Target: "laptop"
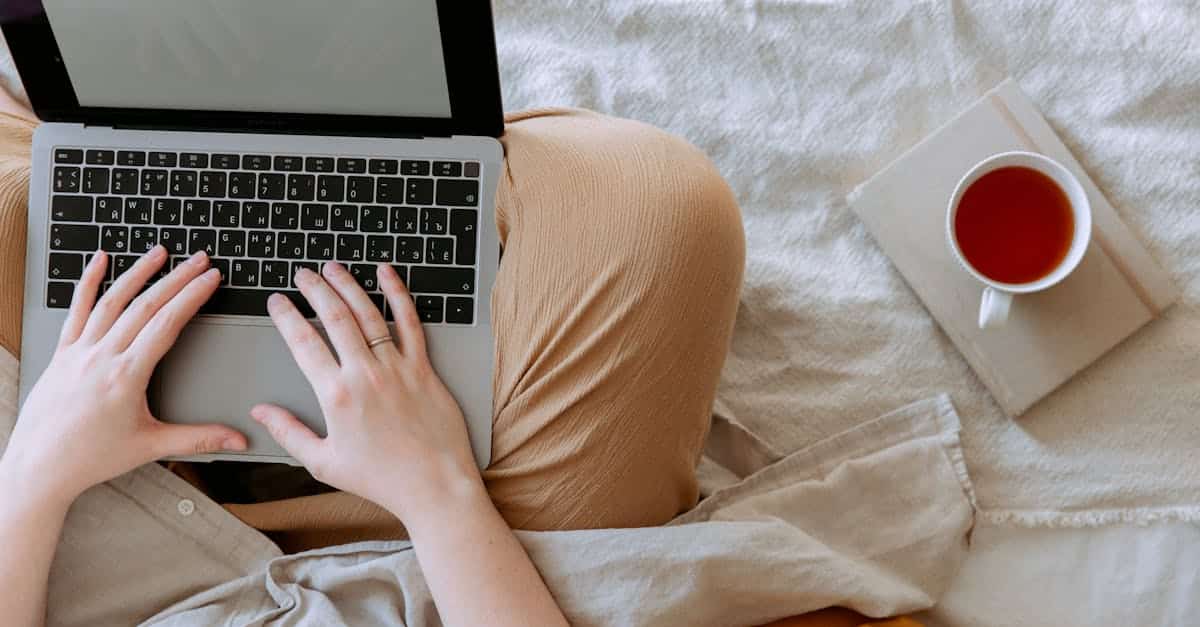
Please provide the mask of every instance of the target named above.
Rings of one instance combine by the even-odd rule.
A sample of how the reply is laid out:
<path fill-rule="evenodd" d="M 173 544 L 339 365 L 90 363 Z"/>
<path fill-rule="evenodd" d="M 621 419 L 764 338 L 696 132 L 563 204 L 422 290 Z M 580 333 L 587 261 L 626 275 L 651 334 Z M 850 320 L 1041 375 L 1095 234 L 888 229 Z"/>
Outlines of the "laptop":
<path fill-rule="evenodd" d="M 488 303 L 500 259 L 493 204 L 502 164 L 502 109 L 491 13 L 488 0 L 342 0 L 331 2 L 280 0 L 31 0 L 3 3 L 0 25 L 35 111 L 43 122 L 33 137 L 20 384 L 22 402 L 50 359 L 77 280 L 91 253 L 100 248 L 111 254 L 110 282 L 157 243 L 167 247 L 171 266 L 204 249 L 222 272 L 222 285 L 159 366 L 147 394 L 156 417 L 174 423 L 227 423 L 248 435 L 248 451 L 183 458 L 297 463 L 247 416 L 254 403 L 273 402 L 290 409 L 316 433 L 326 433 L 319 404 L 266 313 L 267 296 L 282 291 L 312 316 L 292 282 L 295 270 L 335 259 L 345 264 L 390 321 L 373 264 L 392 263 L 409 287 L 424 325 L 432 363 L 464 410 L 477 464 L 486 467 L 491 453 L 493 345 Z"/>

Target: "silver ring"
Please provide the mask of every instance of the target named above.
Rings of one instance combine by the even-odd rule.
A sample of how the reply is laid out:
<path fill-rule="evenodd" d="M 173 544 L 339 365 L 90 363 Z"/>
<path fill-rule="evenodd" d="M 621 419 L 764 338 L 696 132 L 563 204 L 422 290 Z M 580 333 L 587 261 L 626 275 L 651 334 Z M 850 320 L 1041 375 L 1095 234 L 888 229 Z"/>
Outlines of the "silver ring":
<path fill-rule="evenodd" d="M 374 348 L 374 347 L 391 341 L 392 339 L 390 335 L 385 335 L 368 340 L 367 344 L 368 348 Z"/>

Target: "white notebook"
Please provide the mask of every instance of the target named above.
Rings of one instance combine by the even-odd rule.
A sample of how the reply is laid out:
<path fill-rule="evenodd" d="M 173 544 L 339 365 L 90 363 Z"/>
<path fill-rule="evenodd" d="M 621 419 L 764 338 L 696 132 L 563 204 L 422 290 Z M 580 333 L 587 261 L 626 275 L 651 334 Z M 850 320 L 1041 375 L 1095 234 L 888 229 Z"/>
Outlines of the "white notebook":
<path fill-rule="evenodd" d="M 1178 292 L 1170 277 L 1135 237 L 1028 98 L 1010 78 L 853 191 L 850 205 L 1007 414 L 1017 417 L 1162 312 L 1177 298 Z M 978 328 L 978 310 L 982 286 L 957 264 L 945 242 L 945 211 L 955 185 L 971 166 L 990 155 L 1011 150 L 1040 152 L 1064 165 L 1079 179 L 1088 195 L 1093 213 L 1093 233 L 1090 247 L 1079 267 L 1063 282 L 1041 293 L 1016 297 L 1007 326 L 984 330 Z"/>

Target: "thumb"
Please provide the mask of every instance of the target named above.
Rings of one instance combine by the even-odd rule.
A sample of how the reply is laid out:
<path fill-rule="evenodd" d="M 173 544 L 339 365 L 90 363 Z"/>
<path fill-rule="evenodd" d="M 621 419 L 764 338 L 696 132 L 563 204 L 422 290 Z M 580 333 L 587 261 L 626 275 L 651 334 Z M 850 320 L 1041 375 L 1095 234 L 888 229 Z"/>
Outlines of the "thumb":
<path fill-rule="evenodd" d="M 267 428 L 272 438 L 290 454 L 308 468 L 318 455 L 322 440 L 288 410 L 272 404 L 259 404 L 251 409 L 251 417 Z"/>
<path fill-rule="evenodd" d="M 221 425 L 181 425 L 161 423 L 161 426 L 155 436 L 156 449 L 160 457 L 171 456 L 197 455 L 225 451 L 241 451 L 247 448 L 245 435 L 227 426 Z"/>

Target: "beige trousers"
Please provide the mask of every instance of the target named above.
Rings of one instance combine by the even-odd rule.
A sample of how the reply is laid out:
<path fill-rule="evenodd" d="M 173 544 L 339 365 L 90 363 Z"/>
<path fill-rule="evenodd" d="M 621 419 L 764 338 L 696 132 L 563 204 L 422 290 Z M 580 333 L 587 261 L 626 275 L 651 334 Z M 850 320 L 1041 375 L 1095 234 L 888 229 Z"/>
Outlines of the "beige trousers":
<path fill-rule="evenodd" d="M 744 259 L 744 242 L 739 210 L 728 187 L 706 157 L 687 142 L 644 124 L 577 110 L 545 109 L 509 115 L 503 142 L 507 156 L 498 194 L 497 221 L 504 252 L 491 303 L 495 338 L 495 416 L 492 464 L 483 474 L 493 500 L 513 528 L 568 529 L 657 525 L 692 507 L 698 498 L 694 470 L 707 429 L 712 403 L 737 309 Z M 286 552 L 359 540 L 398 538 L 404 531 L 388 513 L 352 495 L 337 492 L 264 503 L 225 506 L 237 517 L 270 535 Z M 8 348 L 17 346 L 30 126 L 6 118 L 0 131 L 0 338 Z"/>

